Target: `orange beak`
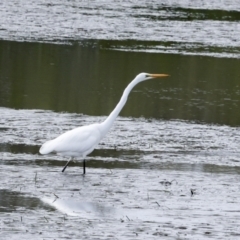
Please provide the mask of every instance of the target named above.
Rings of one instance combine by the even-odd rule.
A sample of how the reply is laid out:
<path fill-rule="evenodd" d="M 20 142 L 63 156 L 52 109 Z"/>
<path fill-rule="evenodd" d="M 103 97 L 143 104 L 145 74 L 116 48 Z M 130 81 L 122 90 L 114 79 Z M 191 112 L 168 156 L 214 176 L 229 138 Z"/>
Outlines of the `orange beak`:
<path fill-rule="evenodd" d="M 161 78 L 171 76 L 168 74 L 149 74 L 149 77 L 156 78 Z"/>

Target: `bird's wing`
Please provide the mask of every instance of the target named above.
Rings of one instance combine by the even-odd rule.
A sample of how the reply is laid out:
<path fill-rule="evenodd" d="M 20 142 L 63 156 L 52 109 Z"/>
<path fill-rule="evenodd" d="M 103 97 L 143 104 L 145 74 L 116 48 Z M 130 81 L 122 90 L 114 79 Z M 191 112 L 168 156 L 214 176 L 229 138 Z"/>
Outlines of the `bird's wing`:
<path fill-rule="evenodd" d="M 66 132 L 55 139 L 47 142 L 41 147 L 40 152 L 42 154 L 46 154 L 52 152 L 63 153 L 61 154 L 68 153 L 69 156 L 71 152 L 72 153 L 73 153 L 81 155 L 82 154 L 88 154 L 89 151 L 94 149 L 94 147 L 98 144 L 101 139 L 101 133 L 98 127 L 98 124 L 94 124 L 90 125 L 77 128 L 74 129 L 67 132 Z"/>

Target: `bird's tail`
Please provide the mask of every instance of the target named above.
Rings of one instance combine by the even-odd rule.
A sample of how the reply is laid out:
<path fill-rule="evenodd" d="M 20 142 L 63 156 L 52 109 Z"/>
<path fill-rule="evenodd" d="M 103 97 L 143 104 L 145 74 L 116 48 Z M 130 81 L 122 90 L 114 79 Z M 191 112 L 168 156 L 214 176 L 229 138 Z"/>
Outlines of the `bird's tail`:
<path fill-rule="evenodd" d="M 48 141 L 42 145 L 39 151 L 40 153 L 44 155 L 44 154 L 48 154 L 54 151 L 54 143 L 51 139 L 50 141 Z"/>

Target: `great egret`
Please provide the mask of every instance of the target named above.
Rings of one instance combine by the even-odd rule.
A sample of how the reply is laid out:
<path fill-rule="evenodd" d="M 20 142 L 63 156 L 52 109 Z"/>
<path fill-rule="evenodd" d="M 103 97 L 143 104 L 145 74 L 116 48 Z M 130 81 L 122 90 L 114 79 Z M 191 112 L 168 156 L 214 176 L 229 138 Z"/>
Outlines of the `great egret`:
<path fill-rule="evenodd" d="M 97 145 L 100 141 L 107 133 L 113 124 L 116 118 L 124 106 L 127 100 L 129 94 L 132 89 L 136 85 L 140 82 L 154 78 L 160 78 L 170 76 L 167 74 L 159 74 L 139 73 L 125 89 L 121 98 L 119 102 L 115 108 L 107 118 L 101 123 L 97 123 L 85 126 L 75 128 L 75 129 L 66 132 L 56 138 L 52 140 L 48 141 L 42 145 L 39 151 L 42 154 L 48 154 L 53 152 L 64 156 L 68 156 L 72 158 L 67 162 L 62 171 L 64 172 L 70 161 L 74 158 L 79 157 L 83 158 L 83 174 L 85 174 L 85 157 L 92 152 Z"/>

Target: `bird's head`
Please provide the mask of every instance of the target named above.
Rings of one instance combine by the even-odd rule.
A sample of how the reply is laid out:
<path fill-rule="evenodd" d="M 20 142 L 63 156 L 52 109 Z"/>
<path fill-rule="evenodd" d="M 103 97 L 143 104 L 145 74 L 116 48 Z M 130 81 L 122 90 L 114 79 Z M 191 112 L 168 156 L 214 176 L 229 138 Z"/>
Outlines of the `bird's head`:
<path fill-rule="evenodd" d="M 141 73 L 137 75 L 135 79 L 137 79 L 138 83 L 139 82 L 155 78 L 162 78 L 170 76 L 167 74 L 155 74 L 145 73 Z"/>

